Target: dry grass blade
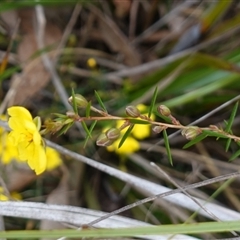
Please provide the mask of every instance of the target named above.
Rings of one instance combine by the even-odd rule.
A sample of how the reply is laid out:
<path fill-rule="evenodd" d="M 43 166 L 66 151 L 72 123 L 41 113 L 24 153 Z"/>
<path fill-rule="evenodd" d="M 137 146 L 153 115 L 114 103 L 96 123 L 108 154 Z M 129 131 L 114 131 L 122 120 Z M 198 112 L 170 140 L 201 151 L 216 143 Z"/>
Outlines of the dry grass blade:
<path fill-rule="evenodd" d="M 100 163 L 81 155 L 77 154 L 49 141 L 46 141 L 47 145 L 54 148 L 61 153 L 69 156 L 77 160 L 85 163 L 91 166 L 112 176 L 114 176 L 123 181 L 129 183 L 132 187 L 137 188 L 137 190 L 141 189 L 148 190 L 149 195 L 154 195 L 159 193 L 166 197 L 166 200 L 170 202 L 191 210 L 194 211 L 198 211 L 199 209 L 198 205 L 191 201 L 184 195 L 179 193 L 182 191 L 178 189 L 170 192 L 172 193 L 177 193 L 173 196 L 168 196 L 169 193 L 167 193 L 170 189 L 140 178 L 134 176 Z M 222 207 L 215 204 L 209 203 L 205 204 L 205 202 L 199 199 L 197 200 L 202 204 L 204 204 L 207 209 L 211 210 L 213 214 L 218 216 L 222 221 L 231 220 L 235 220 L 240 218 L 240 214 L 236 212 Z M 225 176 L 221 176 L 201 182 L 197 184 L 193 184 L 191 187 L 201 186 L 206 184 L 210 184 L 219 181 L 223 181 L 223 180 L 239 176 L 239 172 L 235 173 L 232 173 Z M 199 213 L 200 214 L 207 217 L 211 217 L 204 211 L 200 210 Z M 151 199 L 145 202 L 151 201 L 157 198 L 156 196 L 148 198 Z"/>
<path fill-rule="evenodd" d="M 140 57 L 138 53 L 134 48 L 130 46 L 127 39 L 123 34 L 118 27 L 109 17 L 105 16 L 103 16 L 101 12 L 93 6 L 89 9 L 97 16 L 99 22 L 99 26 L 101 30 L 101 33 L 105 41 L 114 52 L 119 52 L 123 54 L 124 58 L 124 62 L 129 66 L 135 66 L 140 64 Z"/>

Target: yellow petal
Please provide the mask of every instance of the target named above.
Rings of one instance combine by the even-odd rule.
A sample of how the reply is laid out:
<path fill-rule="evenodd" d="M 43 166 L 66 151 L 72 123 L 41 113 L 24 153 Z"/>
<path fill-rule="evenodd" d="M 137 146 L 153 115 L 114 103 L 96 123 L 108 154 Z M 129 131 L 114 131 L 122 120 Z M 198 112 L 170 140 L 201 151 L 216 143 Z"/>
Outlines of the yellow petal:
<path fill-rule="evenodd" d="M 46 169 L 50 171 L 51 170 L 61 165 L 62 161 L 58 152 L 52 148 L 48 147 L 46 148 L 47 164 Z"/>
<path fill-rule="evenodd" d="M 135 107 L 137 107 L 141 113 L 146 113 L 147 107 L 147 106 L 143 104 L 139 104 Z"/>
<path fill-rule="evenodd" d="M 24 119 L 30 121 L 32 121 L 32 117 L 30 113 L 26 108 L 18 106 L 16 106 L 8 108 L 8 114 L 12 117 L 16 117 L 20 119 Z"/>
<path fill-rule="evenodd" d="M 35 145 L 41 145 L 42 139 L 40 133 L 37 131 L 36 130 L 33 134 L 33 141 Z"/>
<path fill-rule="evenodd" d="M 29 165 L 31 169 L 35 171 L 37 175 L 41 174 L 42 172 L 46 170 L 46 165 L 47 163 L 45 150 L 44 150 L 43 146 L 39 145 L 34 145 L 36 144 L 32 143 L 27 147 L 27 155 L 28 165 Z"/>
<path fill-rule="evenodd" d="M 140 148 L 139 142 L 133 138 L 132 137 L 128 137 L 120 148 L 118 148 L 118 147 L 120 140 L 120 139 L 114 142 L 111 146 L 107 147 L 107 150 L 110 151 L 114 151 L 118 154 L 120 155 L 123 154 L 130 154 L 139 150 Z"/>
<path fill-rule="evenodd" d="M 121 154 L 130 154 L 135 152 L 139 150 L 140 148 L 139 142 L 133 138 L 132 137 L 128 137 L 125 141 L 123 145 L 119 148 L 116 149 L 116 153 Z"/>
<path fill-rule="evenodd" d="M 140 124 L 135 124 L 135 125 L 132 131 L 133 136 L 140 140 L 144 139 L 145 138 L 150 136 L 151 132 L 151 130 L 150 125 Z"/>

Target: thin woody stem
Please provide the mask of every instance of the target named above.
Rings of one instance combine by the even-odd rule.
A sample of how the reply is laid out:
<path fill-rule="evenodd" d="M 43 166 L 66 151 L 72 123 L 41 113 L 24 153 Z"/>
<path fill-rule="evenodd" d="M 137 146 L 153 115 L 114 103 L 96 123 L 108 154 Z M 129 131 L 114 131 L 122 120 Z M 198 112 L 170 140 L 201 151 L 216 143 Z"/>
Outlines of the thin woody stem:
<path fill-rule="evenodd" d="M 132 122 L 130 121 L 135 119 L 136 118 L 131 118 L 121 117 L 110 115 L 106 113 L 104 113 L 108 115 L 106 116 L 96 116 L 84 117 L 80 117 L 77 119 L 75 120 L 80 122 L 83 121 L 91 121 L 95 120 L 99 121 L 114 120 L 120 120 Z M 141 118 L 141 121 L 149 123 L 149 124 L 161 126 L 167 128 L 180 129 L 185 130 L 183 129 L 188 129 L 191 127 L 189 126 L 185 126 L 180 124 L 178 125 L 171 124 L 167 123 L 157 122 L 150 119 L 147 119 Z M 217 133 L 225 135 L 228 138 L 232 139 L 236 141 L 240 141 L 240 137 L 238 137 L 236 136 L 223 131 L 223 130 L 218 129 L 214 129 L 210 127 L 201 128 L 199 127 L 200 130 L 208 130 Z"/>

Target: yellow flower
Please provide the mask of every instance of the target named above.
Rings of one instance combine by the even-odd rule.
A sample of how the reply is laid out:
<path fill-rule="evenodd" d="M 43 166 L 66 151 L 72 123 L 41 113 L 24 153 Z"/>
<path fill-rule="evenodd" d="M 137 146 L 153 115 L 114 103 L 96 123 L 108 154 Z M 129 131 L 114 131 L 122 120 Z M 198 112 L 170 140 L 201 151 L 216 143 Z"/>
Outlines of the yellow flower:
<path fill-rule="evenodd" d="M 17 159 L 18 157 L 18 152 L 16 146 L 13 145 L 13 144 L 7 136 L 7 134 L 8 133 L 4 132 L 0 135 L 0 153 L 1 161 L 5 164 L 9 164 L 13 159 Z"/>
<path fill-rule="evenodd" d="M 134 137 L 129 136 L 125 141 L 123 145 L 119 148 L 118 149 L 119 142 L 120 144 L 121 139 L 119 139 L 112 144 L 112 145 L 107 147 L 107 150 L 113 152 L 113 151 L 120 155 L 125 154 L 130 154 L 135 152 L 139 150 L 140 149 L 140 145 L 138 141 L 133 138 Z"/>
<path fill-rule="evenodd" d="M 20 193 L 16 192 L 11 192 L 10 194 L 12 199 L 15 200 L 22 200 L 22 195 Z"/>
<path fill-rule="evenodd" d="M 16 148 L 12 143 L 7 136 L 7 133 L 4 128 L 0 128 L 0 156 L 1 160 L 4 164 L 8 164 L 9 163 L 14 159 L 18 157 L 18 153 Z M 2 120 L 7 120 L 7 117 L 3 115 L 1 115 L 0 118 Z"/>
<path fill-rule="evenodd" d="M 61 165 L 62 161 L 58 152 L 52 148 L 48 147 L 46 148 L 47 164 L 46 168 L 49 172 L 50 171 L 57 167 Z"/>
<path fill-rule="evenodd" d="M 135 124 L 135 125 L 132 131 L 133 136 L 138 139 L 141 140 L 145 139 L 145 138 L 150 136 L 151 132 L 151 129 L 149 124 L 145 125 L 147 124 Z"/>
<path fill-rule="evenodd" d="M 4 195 L 4 191 L 2 187 L 0 187 L 0 201 L 7 201 L 8 199 L 8 197 Z"/>
<path fill-rule="evenodd" d="M 35 171 L 37 175 L 41 173 L 46 170 L 47 164 L 47 160 L 45 150 L 43 145 L 43 141 L 39 132 L 39 126 L 36 125 L 29 111 L 22 107 L 11 107 L 7 109 L 10 116 L 8 123 L 10 128 L 12 129 L 8 136 L 13 145 L 17 147 L 18 152 L 20 160 L 26 160 L 31 169 Z"/>
<path fill-rule="evenodd" d="M 113 151 L 120 155 L 125 154 L 130 154 L 139 150 L 140 149 L 140 145 L 138 141 L 136 139 L 142 140 L 143 139 L 150 136 L 151 132 L 151 125 L 149 124 L 135 124 L 131 132 L 131 133 L 120 148 L 118 148 L 119 142 L 121 141 L 121 137 L 111 145 L 107 147 L 107 150 L 113 152 Z M 144 104 L 140 104 L 136 106 L 141 113 L 142 114 L 146 114 L 147 112 L 147 108 Z M 124 123 L 124 121 L 119 119 L 116 123 L 116 128 L 120 128 Z M 122 135 L 127 131 L 128 127 L 125 127 L 121 132 Z M 152 114 L 150 119 L 154 120 L 155 118 L 156 117 Z"/>
<path fill-rule="evenodd" d="M 87 61 L 87 65 L 91 68 L 93 69 L 96 68 L 97 64 L 96 60 L 93 58 L 89 58 Z"/>

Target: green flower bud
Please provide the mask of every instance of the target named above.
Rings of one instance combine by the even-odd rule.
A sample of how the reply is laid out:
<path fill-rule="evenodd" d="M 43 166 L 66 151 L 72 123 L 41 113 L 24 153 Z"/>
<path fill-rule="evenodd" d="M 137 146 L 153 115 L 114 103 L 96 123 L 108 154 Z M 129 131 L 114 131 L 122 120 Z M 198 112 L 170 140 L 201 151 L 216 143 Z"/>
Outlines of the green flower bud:
<path fill-rule="evenodd" d="M 108 139 L 105 133 L 101 133 L 103 134 L 100 134 L 96 141 L 96 145 L 98 146 L 102 146 L 105 147 L 110 146 L 113 142 L 113 140 Z"/>
<path fill-rule="evenodd" d="M 137 107 L 133 106 L 127 106 L 125 110 L 126 110 L 126 114 L 131 117 L 136 118 L 140 116 L 141 114 Z"/>
<path fill-rule="evenodd" d="M 83 96 L 79 94 L 75 94 L 75 101 L 77 105 L 77 107 L 81 108 L 85 108 L 88 104 L 88 102 Z M 67 100 L 71 103 L 73 102 L 73 98 L 72 96 Z"/>
<path fill-rule="evenodd" d="M 181 132 L 183 136 L 185 136 L 187 140 L 191 140 L 193 139 L 203 131 L 198 127 L 192 126 L 194 127 L 190 127 L 186 129 L 182 130 L 182 132 Z"/>
<path fill-rule="evenodd" d="M 36 126 L 38 131 L 41 129 L 41 118 L 38 116 L 36 116 L 33 120 Z"/>
<path fill-rule="evenodd" d="M 106 133 L 106 137 L 110 140 L 114 140 L 118 139 L 121 133 L 119 129 L 115 128 L 113 128 L 109 129 Z"/>
<path fill-rule="evenodd" d="M 169 108 L 164 105 L 161 105 L 157 107 L 157 111 L 162 115 L 168 117 L 171 115 L 171 112 Z"/>

